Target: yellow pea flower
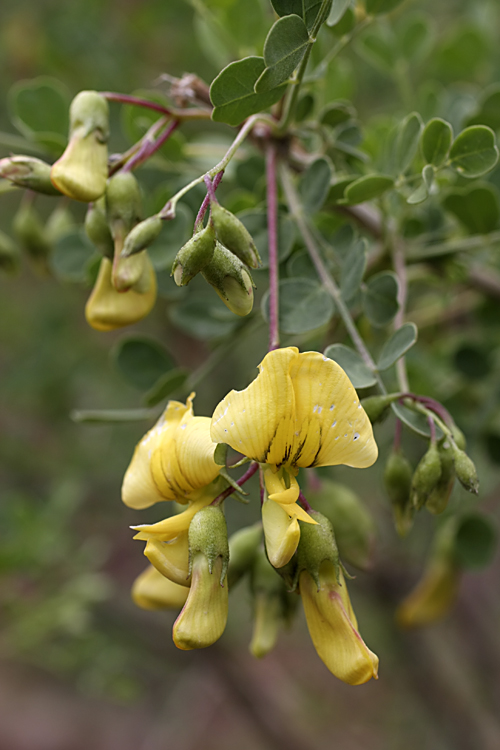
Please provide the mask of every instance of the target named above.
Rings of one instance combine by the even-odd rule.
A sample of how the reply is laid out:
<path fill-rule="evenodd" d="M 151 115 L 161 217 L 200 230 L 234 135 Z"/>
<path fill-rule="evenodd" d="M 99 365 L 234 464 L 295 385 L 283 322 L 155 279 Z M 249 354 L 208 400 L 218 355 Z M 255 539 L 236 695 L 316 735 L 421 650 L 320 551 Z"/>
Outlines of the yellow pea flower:
<path fill-rule="evenodd" d="M 457 597 L 461 576 L 461 572 L 458 566 L 451 561 L 444 559 L 432 560 L 421 579 L 410 593 L 399 606 L 396 615 L 398 624 L 403 628 L 411 628 L 427 626 L 444 617 L 449 612 Z"/>
<path fill-rule="evenodd" d="M 91 327 L 100 331 L 108 331 L 127 326 L 137 322 L 147 316 L 155 304 L 157 292 L 156 274 L 148 257 L 145 258 L 144 267 L 142 276 L 136 284 L 126 291 L 122 292 L 117 291 L 112 283 L 112 263 L 107 257 L 103 257 L 99 269 L 98 275 L 92 292 L 87 302 L 85 309 L 86 320 Z"/>
<path fill-rule="evenodd" d="M 300 574 L 299 586 L 309 632 L 317 653 L 330 671 L 341 680 L 352 685 L 362 684 L 373 678 L 377 679 L 379 659 L 366 645 L 359 634 L 357 622 L 349 597 L 343 574 L 339 573 L 339 583 L 337 580 L 335 567 L 331 561 L 324 561 L 319 570 L 319 589 L 310 573 L 305 570 Z"/>
<path fill-rule="evenodd" d="M 122 499 L 127 506 L 137 509 L 146 508 L 160 501 L 173 500 L 184 504 L 190 501 L 195 502 L 199 499 L 194 493 L 212 483 L 219 473 L 221 468 L 214 460 L 215 445 L 210 436 L 210 419 L 206 417 L 194 417 L 192 403 L 195 394 L 190 394 L 185 405 L 176 401 L 170 401 L 157 423 L 143 438 L 136 447 L 132 460 L 125 475 L 122 487 Z M 180 515 L 159 523 L 179 523 Z"/>
<path fill-rule="evenodd" d="M 272 563 L 278 568 L 287 563 L 294 553 L 300 536 L 298 521 L 316 523 L 297 503 L 300 491 L 296 478 L 299 468 L 344 464 L 362 469 L 375 463 L 378 453 L 370 422 L 348 377 L 338 364 L 316 352 L 300 353 L 295 346 L 269 352 L 260 365 L 258 377 L 243 391 L 231 391 L 217 406 L 212 417 L 211 436 L 215 442 L 229 444 L 233 449 L 266 466 L 264 473 L 267 495 L 263 510 L 263 522 L 268 552 Z"/>
<path fill-rule="evenodd" d="M 132 588 L 132 597 L 136 605 L 144 609 L 150 609 L 154 610 L 168 608 L 179 609 L 183 607 L 188 595 L 188 589 L 184 586 L 179 585 L 166 578 L 151 565 L 142 572 L 135 581 Z"/>

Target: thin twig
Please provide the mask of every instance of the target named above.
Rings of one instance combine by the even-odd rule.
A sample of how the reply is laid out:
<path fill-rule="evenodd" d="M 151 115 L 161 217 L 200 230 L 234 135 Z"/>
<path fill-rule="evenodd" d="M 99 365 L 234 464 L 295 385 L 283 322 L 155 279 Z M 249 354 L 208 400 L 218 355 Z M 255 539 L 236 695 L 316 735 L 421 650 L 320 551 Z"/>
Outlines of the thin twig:
<path fill-rule="evenodd" d="M 113 92 L 99 92 L 106 100 L 111 101 L 138 106 L 152 110 L 171 117 L 180 121 L 198 119 L 210 119 L 211 113 L 209 110 L 197 109 L 184 109 L 169 108 L 154 102 L 130 95 Z"/>
<path fill-rule="evenodd" d="M 268 144 L 266 155 L 267 201 L 268 246 L 269 254 L 269 351 L 276 349 L 280 346 L 279 335 L 279 316 L 278 239 L 278 215 L 276 169 L 276 147 L 272 141 Z"/>
<path fill-rule="evenodd" d="M 247 471 L 243 474 L 241 478 L 236 481 L 236 484 L 240 487 L 244 485 L 259 469 L 259 464 L 256 462 L 252 462 Z M 217 506 L 236 491 L 235 488 L 230 486 L 216 497 L 212 502 L 211 505 Z"/>

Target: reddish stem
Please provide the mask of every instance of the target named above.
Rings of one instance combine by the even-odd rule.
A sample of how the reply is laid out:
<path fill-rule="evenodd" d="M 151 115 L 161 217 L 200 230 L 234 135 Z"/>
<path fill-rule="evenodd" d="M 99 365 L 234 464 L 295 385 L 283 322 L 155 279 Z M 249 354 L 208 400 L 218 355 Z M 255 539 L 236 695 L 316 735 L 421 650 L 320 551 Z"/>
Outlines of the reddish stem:
<path fill-rule="evenodd" d="M 198 212 L 195 223 L 195 231 L 200 227 L 203 221 L 206 212 L 210 204 L 211 195 L 208 191 L 207 194 L 202 203 Z M 214 194 L 221 181 L 224 171 L 222 170 L 221 172 L 217 173 L 211 185 Z M 215 200 L 215 194 L 214 197 Z"/>
<path fill-rule="evenodd" d="M 124 172 L 129 172 L 136 168 L 149 159 L 168 139 L 179 125 L 179 121 L 173 120 L 163 133 L 155 140 L 145 139 L 141 147 L 124 166 L 122 170 Z"/>
<path fill-rule="evenodd" d="M 161 113 L 167 115 L 172 115 L 172 110 L 154 102 L 133 96 L 112 92 L 99 92 L 107 101 L 114 101 L 126 104 L 130 104 L 147 108 Z"/>
<path fill-rule="evenodd" d="M 276 150 L 274 142 L 270 142 L 267 148 L 266 157 L 267 203 L 268 241 L 269 265 L 269 351 L 279 348 L 279 310 L 278 283 L 279 279 L 278 272 L 278 218 L 277 195 L 276 164 Z"/>
<path fill-rule="evenodd" d="M 434 444 L 436 441 L 436 430 L 434 420 L 429 415 L 427 418 L 430 432 L 431 444 Z"/>
<path fill-rule="evenodd" d="M 401 443 L 402 431 L 402 423 L 400 419 L 396 419 L 394 437 L 393 450 L 395 452 L 399 451 Z"/>
<path fill-rule="evenodd" d="M 308 512 L 313 511 L 312 507 L 308 502 L 304 495 L 303 494 L 301 490 L 299 493 L 299 498 L 298 498 L 303 508 Z"/>
<path fill-rule="evenodd" d="M 240 487 L 244 484 L 258 471 L 259 465 L 257 462 L 252 462 L 250 466 L 243 476 L 236 482 Z M 216 497 L 212 502 L 211 505 L 217 506 L 236 491 L 233 487 L 230 486 Z"/>

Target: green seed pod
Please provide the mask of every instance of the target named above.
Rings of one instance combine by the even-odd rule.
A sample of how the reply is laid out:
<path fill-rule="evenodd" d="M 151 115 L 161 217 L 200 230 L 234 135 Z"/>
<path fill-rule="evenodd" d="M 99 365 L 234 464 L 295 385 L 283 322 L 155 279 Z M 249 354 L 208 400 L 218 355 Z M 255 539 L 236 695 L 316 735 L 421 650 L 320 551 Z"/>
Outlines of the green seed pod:
<path fill-rule="evenodd" d="M 308 490 L 308 499 L 315 509 L 327 517 L 333 525 L 336 540 L 341 558 L 345 561 L 361 569 L 366 569 L 370 564 L 375 538 L 375 525 L 372 517 L 356 493 L 343 484 L 326 480 L 321 483 L 321 488 L 316 491 Z"/>
<path fill-rule="evenodd" d="M 39 215 L 35 208 L 32 204 L 26 204 L 20 206 L 13 220 L 13 232 L 23 248 L 31 258 L 38 261 L 42 260 L 46 260 L 50 252 L 51 248 L 43 225 Z"/>
<path fill-rule="evenodd" d="M 384 472 L 384 482 L 385 488 L 392 506 L 396 528 L 399 536 L 405 537 L 411 528 L 413 521 L 414 510 L 410 501 L 410 491 L 413 472 L 412 466 L 401 450 L 391 452 L 388 458 Z"/>
<path fill-rule="evenodd" d="M 422 458 L 416 468 L 412 479 L 411 494 L 412 504 L 416 509 L 420 509 L 426 502 L 432 491 L 436 486 L 441 476 L 441 461 L 438 448 L 436 442 L 431 442 L 427 451 Z"/>
<path fill-rule="evenodd" d="M 20 262 L 19 253 L 15 244 L 7 235 L 0 231 L 0 269 L 9 274 L 15 273 L 18 270 Z"/>
<path fill-rule="evenodd" d="M 389 395 L 387 396 L 372 396 L 361 400 L 361 404 L 368 416 L 372 424 L 383 421 L 387 415 L 391 404 L 394 400 L 393 396 Z"/>
<path fill-rule="evenodd" d="M 454 423 L 452 423 L 451 428 L 451 433 L 454 441 L 457 447 L 465 452 L 466 446 L 466 441 L 465 437 L 463 433 L 458 426 Z"/>
<path fill-rule="evenodd" d="M 119 172 L 108 179 L 106 190 L 106 209 L 108 224 L 116 246 L 117 241 L 121 241 L 120 254 L 126 236 L 142 220 L 142 202 L 139 184 L 133 174 L 129 172 Z"/>
<path fill-rule="evenodd" d="M 251 312 L 253 305 L 253 282 L 249 272 L 244 264 L 224 246 L 217 242 L 212 261 L 203 269 L 202 274 L 206 281 L 211 285 L 227 307 L 237 315 L 244 316 Z"/>
<path fill-rule="evenodd" d="M 432 513 L 437 515 L 443 512 L 447 507 L 453 486 L 454 482 L 455 474 L 453 459 L 453 454 L 450 441 L 445 437 L 438 445 L 438 449 L 441 462 L 441 475 L 436 485 L 429 495 L 426 501 L 426 508 Z"/>
<path fill-rule="evenodd" d="M 61 195 L 60 191 L 51 183 L 51 166 L 39 159 L 34 157 L 19 155 L 20 156 L 7 157 L 0 160 L 0 177 L 7 179 L 19 187 L 26 188 L 42 194 L 51 195 Z"/>
<path fill-rule="evenodd" d="M 214 224 L 218 240 L 244 263 L 251 268 L 258 268 L 261 263 L 258 251 L 250 234 L 244 225 L 230 212 L 215 201 L 211 203 L 211 217 Z"/>
<path fill-rule="evenodd" d="M 95 246 L 101 255 L 113 260 L 114 250 L 114 242 L 107 222 L 105 197 L 103 196 L 96 201 L 89 204 L 88 210 L 85 219 L 85 230 L 88 237 Z"/>
<path fill-rule="evenodd" d="M 121 256 L 125 258 L 137 253 L 149 247 L 156 239 L 160 234 L 163 224 L 162 220 L 157 216 L 151 216 L 146 219 L 135 226 L 126 237 Z"/>
<path fill-rule="evenodd" d="M 255 525 L 241 529 L 231 536 L 229 540 L 229 549 L 230 561 L 228 571 L 228 582 L 230 589 L 250 570 L 256 555 L 258 547 L 262 539 L 262 526 L 260 522 Z"/>
<path fill-rule="evenodd" d="M 315 520 L 317 524 L 299 522 L 301 532 L 299 544 L 297 550 L 297 566 L 295 572 L 295 589 L 302 570 L 307 571 L 320 589 L 320 583 L 319 569 L 322 563 L 326 560 L 331 562 L 335 567 L 338 583 L 340 574 L 340 566 L 339 553 L 333 528 L 329 520 L 323 515 L 316 511 L 309 511 L 309 515 Z"/>
<path fill-rule="evenodd" d="M 190 566 L 188 570 L 191 574 L 193 560 L 199 553 L 203 554 L 208 563 L 208 569 L 211 574 L 215 563 L 218 558 L 222 559 L 220 582 L 223 585 L 227 572 L 229 560 L 229 550 L 226 520 L 223 512 L 220 506 L 206 506 L 195 514 L 190 524 L 188 533 Z"/>
<path fill-rule="evenodd" d="M 67 233 L 74 229 L 75 225 L 71 212 L 66 205 L 58 205 L 49 217 L 45 227 L 45 232 L 50 243 L 54 243 Z"/>
<path fill-rule="evenodd" d="M 270 652 L 275 646 L 280 629 L 284 621 L 287 607 L 286 596 L 286 591 L 283 580 L 269 562 L 263 548 L 257 550 L 254 561 L 251 574 L 251 588 L 254 599 L 254 624 L 252 638 L 250 645 L 250 651 L 254 657 L 261 658 Z"/>
<path fill-rule="evenodd" d="M 478 494 L 479 486 L 479 481 L 476 469 L 474 464 L 464 451 L 452 444 L 453 458 L 454 466 L 457 477 L 464 488 L 468 491 L 474 494 Z"/>
<path fill-rule="evenodd" d="M 186 285 L 213 260 L 216 243 L 215 231 L 213 226 L 210 222 L 205 228 L 198 232 L 179 250 L 172 266 L 172 275 L 177 286 L 182 286 Z"/>

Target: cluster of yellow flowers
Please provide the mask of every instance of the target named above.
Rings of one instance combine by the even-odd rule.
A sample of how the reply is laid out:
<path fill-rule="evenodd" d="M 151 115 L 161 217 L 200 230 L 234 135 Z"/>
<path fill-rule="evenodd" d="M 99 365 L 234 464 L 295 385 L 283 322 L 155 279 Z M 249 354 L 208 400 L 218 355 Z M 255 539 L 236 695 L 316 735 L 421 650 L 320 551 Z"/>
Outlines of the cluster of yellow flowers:
<path fill-rule="evenodd" d="M 212 418 L 193 416 L 192 395 L 185 404 L 171 401 L 158 422 L 137 446 L 123 483 L 122 496 L 125 504 L 138 510 L 169 499 L 187 506 L 185 510 L 156 524 L 136 526 L 136 538 L 146 541 L 145 555 L 152 565 L 135 581 L 132 594 L 137 604 L 146 608 L 183 607 L 173 627 L 173 640 L 181 650 L 209 646 L 221 636 L 227 620 L 229 555 L 225 522 L 219 496 L 228 485 L 220 473 L 222 467 L 213 459 L 217 444 L 224 443 L 260 466 L 263 493 L 262 524 L 266 557 L 301 596 L 310 634 L 317 652 L 331 672 L 349 684 L 361 684 L 377 676 L 378 658 L 364 644 L 351 606 L 331 527 L 324 517 L 299 505 L 300 490 L 296 477 L 300 468 L 343 464 L 359 468 L 371 466 L 378 456 L 370 422 L 347 375 L 335 362 L 316 352 L 300 353 L 294 346 L 269 352 L 261 363 L 259 376 L 243 391 L 232 391 L 217 405 Z"/>

